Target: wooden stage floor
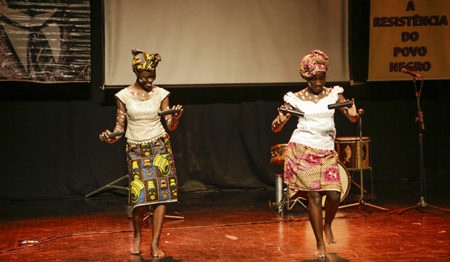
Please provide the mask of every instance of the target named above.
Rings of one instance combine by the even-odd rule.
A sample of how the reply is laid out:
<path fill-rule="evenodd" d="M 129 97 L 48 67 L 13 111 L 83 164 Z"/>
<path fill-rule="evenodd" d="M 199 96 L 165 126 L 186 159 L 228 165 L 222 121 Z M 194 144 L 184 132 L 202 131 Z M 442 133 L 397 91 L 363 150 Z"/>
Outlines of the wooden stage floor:
<path fill-rule="evenodd" d="M 168 214 L 183 214 L 184 220 L 167 218 L 163 230 L 160 244 L 167 257 L 156 261 L 315 261 L 315 240 L 305 211 L 300 207 L 296 207 L 284 217 L 278 216 L 273 208 L 269 208 L 268 201 L 274 199 L 274 191 L 254 190 L 250 191 L 212 192 L 208 193 L 183 193 L 179 203 L 168 206 Z M 141 256 L 129 256 L 132 237 L 132 228 L 126 203 L 126 196 L 105 192 L 87 199 L 83 198 L 59 200 L 19 201 L 1 201 L 0 238 L 0 261 L 152 261 L 149 248 L 151 233 L 149 226 L 145 226 Z M 395 210 L 415 204 L 417 199 L 410 197 L 401 203 L 392 200 L 391 196 L 385 195 L 378 204 L 388 207 L 391 211 L 385 212 L 369 207 L 360 206 L 339 210 L 333 226 L 334 233 L 338 244 L 331 247 L 327 245 L 327 258 L 320 261 L 450 261 L 450 214 L 428 208 L 410 211 L 400 215 Z M 433 204 L 449 208 L 448 198 Z"/>

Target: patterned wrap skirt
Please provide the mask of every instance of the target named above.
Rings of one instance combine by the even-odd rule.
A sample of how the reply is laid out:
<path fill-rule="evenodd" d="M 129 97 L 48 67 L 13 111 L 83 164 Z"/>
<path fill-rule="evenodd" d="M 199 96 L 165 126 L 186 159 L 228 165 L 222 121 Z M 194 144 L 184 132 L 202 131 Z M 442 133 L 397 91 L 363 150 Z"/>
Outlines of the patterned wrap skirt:
<path fill-rule="evenodd" d="M 338 153 L 334 150 L 322 150 L 313 148 L 297 143 L 290 142 L 287 147 L 285 155 L 284 170 L 284 182 L 287 184 L 289 196 L 293 199 L 300 197 L 306 198 L 306 191 L 337 191 L 342 192 L 340 177 L 338 166 Z"/>
<path fill-rule="evenodd" d="M 161 203 L 176 202 L 178 194 L 177 189 L 177 181 L 175 165 L 168 133 L 163 136 L 146 143 L 137 144 L 128 142 L 126 146 L 128 171 L 129 177 L 129 202 L 133 209 L 138 206 L 148 205 Z"/>

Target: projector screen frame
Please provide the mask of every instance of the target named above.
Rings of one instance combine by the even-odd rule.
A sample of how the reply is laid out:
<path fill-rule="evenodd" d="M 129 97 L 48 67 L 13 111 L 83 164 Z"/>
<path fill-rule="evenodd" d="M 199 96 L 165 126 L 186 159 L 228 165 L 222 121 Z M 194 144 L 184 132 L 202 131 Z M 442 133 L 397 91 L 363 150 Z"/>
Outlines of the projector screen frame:
<path fill-rule="evenodd" d="M 200 87 L 203 88 L 220 86 L 221 87 L 246 86 L 264 86 L 297 85 L 305 82 L 300 76 L 298 72 L 298 64 L 302 56 L 309 52 L 305 52 L 295 57 L 295 63 L 291 63 L 289 66 L 289 70 L 294 70 L 290 77 L 290 81 L 275 81 L 247 82 L 245 81 L 226 83 L 218 81 L 216 82 L 198 82 L 192 83 L 188 82 L 172 83 L 165 82 L 159 76 L 168 71 L 167 68 L 161 68 L 161 64 L 165 63 L 164 58 L 160 65 L 161 71 L 158 72 L 158 77 L 155 82 L 156 85 L 172 88 Z M 331 70 L 342 71 L 340 64 L 344 61 L 346 64 L 346 72 L 345 76 L 338 79 L 331 77 L 333 73 L 328 77 L 329 81 L 338 82 L 344 82 L 348 83 L 351 79 L 351 68 L 349 59 L 351 55 L 349 48 L 351 44 L 350 42 L 350 18 L 349 5 L 352 0 L 348 0 L 343 6 L 346 21 L 342 23 L 346 25 L 345 33 L 346 37 L 342 40 L 344 44 L 341 46 L 346 49 L 340 55 L 345 58 L 340 62 L 332 61 L 330 66 Z M 130 69 L 129 72 L 125 72 L 128 76 L 129 80 L 125 82 L 124 81 L 118 84 L 114 84 L 106 80 L 108 73 L 106 67 L 107 62 L 104 58 L 102 69 L 103 67 L 103 82 L 102 89 L 109 88 L 115 89 L 126 86 L 134 82 L 134 76 L 130 66 L 131 54 L 128 54 L 129 50 L 124 50 L 124 53 L 130 57 L 129 61 L 123 62 Z M 108 41 L 106 38 L 106 30 L 104 29 L 103 32 L 103 39 L 102 44 L 104 48 L 103 55 L 106 59 L 106 42 Z M 105 28 L 106 20 L 103 20 L 103 27 Z M 337 67 L 339 69 L 333 69 L 333 66 Z M 333 60 L 333 56 L 331 56 L 330 60 Z"/>

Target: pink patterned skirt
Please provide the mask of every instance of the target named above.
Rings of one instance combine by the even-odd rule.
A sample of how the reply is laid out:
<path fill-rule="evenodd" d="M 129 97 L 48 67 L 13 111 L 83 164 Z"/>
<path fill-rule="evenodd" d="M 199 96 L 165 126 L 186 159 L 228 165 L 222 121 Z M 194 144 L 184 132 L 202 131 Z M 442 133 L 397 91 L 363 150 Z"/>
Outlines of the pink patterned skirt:
<path fill-rule="evenodd" d="M 284 165 L 284 181 L 287 185 L 289 194 L 292 200 L 298 197 L 306 198 L 306 191 L 337 191 L 342 192 L 342 188 L 340 180 L 338 165 L 338 153 L 334 150 L 322 150 L 309 147 L 301 144 L 290 142 L 286 149 Z"/>

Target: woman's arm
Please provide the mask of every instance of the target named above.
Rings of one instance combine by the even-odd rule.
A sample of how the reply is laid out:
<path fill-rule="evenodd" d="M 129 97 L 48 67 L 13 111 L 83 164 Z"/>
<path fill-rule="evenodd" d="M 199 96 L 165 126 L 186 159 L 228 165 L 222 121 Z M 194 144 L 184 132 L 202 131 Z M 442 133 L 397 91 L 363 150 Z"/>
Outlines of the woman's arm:
<path fill-rule="evenodd" d="M 277 116 L 272 123 L 271 127 L 273 132 L 275 133 L 279 132 L 283 128 L 287 121 L 291 118 L 291 114 L 282 112 L 278 107 L 278 114 Z M 286 103 L 280 106 L 289 109 L 293 109 L 292 106 Z"/>
<path fill-rule="evenodd" d="M 124 103 L 119 99 L 116 96 L 116 103 L 117 107 L 116 116 L 116 123 L 113 132 L 120 131 L 124 131 L 125 127 L 126 119 L 126 107 Z M 122 136 L 122 135 L 111 138 L 109 138 L 102 140 L 110 144 L 114 143 L 119 140 Z M 112 133 L 111 131 L 107 130 L 106 130 L 100 134 L 102 135 L 100 136 L 107 136 Z"/>
<path fill-rule="evenodd" d="M 182 106 L 180 105 L 172 106 L 174 107 L 170 108 L 169 103 L 169 97 L 167 96 L 161 103 L 161 108 L 160 106 L 161 111 L 170 110 L 168 109 L 182 110 L 178 113 L 171 114 L 164 116 L 164 117 L 167 126 L 170 131 L 174 131 L 177 127 L 178 125 L 178 121 L 182 114 L 184 110 Z"/>
<path fill-rule="evenodd" d="M 359 115 L 357 112 L 355 104 L 354 99 L 350 100 L 346 99 L 342 94 L 338 94 L 338 103 L 342 103 L 346 102 L 353 101 L 353 103 L 351 107 L 342 107 L 338 108 L 340 112 L 346 116 L 351 122 L 357 122 L 359 117 Z"/>

